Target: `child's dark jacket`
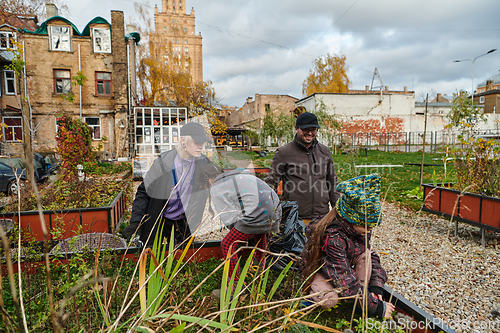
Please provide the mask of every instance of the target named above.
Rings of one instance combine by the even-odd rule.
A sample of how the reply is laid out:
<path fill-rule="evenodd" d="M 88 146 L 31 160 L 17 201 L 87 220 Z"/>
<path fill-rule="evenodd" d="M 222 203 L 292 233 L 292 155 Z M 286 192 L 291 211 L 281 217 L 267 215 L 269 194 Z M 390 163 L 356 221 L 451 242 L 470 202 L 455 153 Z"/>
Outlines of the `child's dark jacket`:
<path fill-rule="evenodd" d="M 366 248 L 365 241 L 365 237 L 356 232 L 350 225 L 341 218 L 337 217 L 326 230 L 325 241 L 322 250 L 324 254 L 323 259 L 324 264 L 321 269 L 321 272 L 330 279 L 335 288 L 343 288 L 339 295 L 343 297 L 353 296 L 362 292 L 362 286 L 358 281 L 356 273 L 350 262 L 355 258 L 365 252 Z M 382 289 L 387 279 L 387 274 L 381 265 L 379 256 L 373 251 L 371 251 L 372 270 L 370 280 L 368 284 L 369 290 L 367 304 L 369 314 L 383 317 L 385 310 L 383 302 L 371 295 L 371 292 L 379 295 L 382 294 Z M 306 234 L 310 235 L 313 225 L 309 224 L 306 230 Z M 370 233 L 367 237 L 367 245 L 370 250 Z"/>

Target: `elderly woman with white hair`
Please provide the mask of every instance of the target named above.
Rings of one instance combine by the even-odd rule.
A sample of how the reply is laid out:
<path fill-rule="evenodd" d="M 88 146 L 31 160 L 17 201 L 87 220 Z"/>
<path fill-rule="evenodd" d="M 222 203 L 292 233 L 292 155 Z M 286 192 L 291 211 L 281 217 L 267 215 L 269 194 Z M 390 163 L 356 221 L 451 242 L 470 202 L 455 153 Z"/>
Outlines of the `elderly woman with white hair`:
<path fill-rule="evenodd" d="M 203 126 L 197 123 L 192 122 L 184 125 L 180 131 L 180 140 L 177 148 L 163 153 L 156 159 L 138 189 L 133 204 L 130 225 L 122 231 L 123 236 L 129 239 L 134 233 L 138 233 L 142 242 L 148 247 L 152 246 L 159 226 L 163 226 L 163 236 L 169 238 L 173 227 L 176 242 L 181 242 L 191 236 L 191 232 L 197 229 L 201 222 L 207 199 L 209 195 L 209 179 L 213 179 L 220 173 L 220 169 L 214 165 L 208 158 L 201 153 L 204 143 L 211 141 L 207 136 Z"/>

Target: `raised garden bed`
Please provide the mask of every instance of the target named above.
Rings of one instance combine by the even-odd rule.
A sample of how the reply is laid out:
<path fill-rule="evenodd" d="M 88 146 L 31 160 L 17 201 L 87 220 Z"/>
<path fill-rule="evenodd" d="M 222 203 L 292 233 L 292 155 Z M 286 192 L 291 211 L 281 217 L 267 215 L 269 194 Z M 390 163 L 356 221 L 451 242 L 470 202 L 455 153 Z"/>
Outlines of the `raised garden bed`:
<path fill-rule="evenodd" d="M 50 235 L 49 241 L 60 240 L 69 238 L 78 234 L 95 232 L 114 233 L 117 229 L 123 218 L 126 207 L 126 199 L 123 192 L 119 192 L 118 194 L 109 206 L 96 208 L 86 208 L 59 210 L 49 210 L 43 211 L 46 227 Z M 23 241 L 43 241 L 43 233 L 38 211 L 21 211 L 20 213 L 14 212 L 2 213 L 0 217 L 6 220 L 12 219 L 15 224 L 19 223 L 20 216 L 20 226 L 23 233 Z"/>
<path fill-rule="evenodd" d="M 455 222 L 455 235 L 457 234 L 458 222 L 463 222 L 481 228 L 482 236 L 482 243 L 484 246 L 485 239 L 484 234 L 485 230 L 500 232 L 500 198 L 493 197 L 466 192 L 461 192 L 451 188 L 451 184 L 439 184 L 435 186 L 431 184 L 423 184 L 424 194 L 422 210 L 431 213 L 439 215 L 449 219 L 452 218 Z"/>
<path fill-rule="evenodd" d="M 410 316 L 413 320 L 411 328 L 412 333 L 428 333 L 432 332 L 439 333 L 456 333 L 453 329 L 449 327 L 439 319 L 434 317 L 417 306 L 404 297 L 395 292 L 389 286 L 384 286 L 384 298 L 391 301 L 396 307 L 397 312 Z M 203 262 L 213 258 L 222 259 L 223 257 L 220 245 L 220 241 L 209 241 L 207 242 L 194 242 L 189 249 L 185 258 L 185 262 Z M 134 246 L 127 248 L 119 248 L 108 250 L 117 255 L 120 261 L 124 257 L 130 260 L 137 261 L 142 250 L 141 247 Z M 67 252 L 63 254 L 49 254 L 50 260 L 55 263 L 66 263 L 74 256 L 79 254 L 71 252 Z M 43 259 L 41 255 L 39 261 L 34 263 L 35 258 L 31 258 L 31 262 L 23 262 L 21 265 L 23 271 L 28 271 L 34 267 L 43 266 Z M 177 250 L 179 256 L 181 251 Z"/>

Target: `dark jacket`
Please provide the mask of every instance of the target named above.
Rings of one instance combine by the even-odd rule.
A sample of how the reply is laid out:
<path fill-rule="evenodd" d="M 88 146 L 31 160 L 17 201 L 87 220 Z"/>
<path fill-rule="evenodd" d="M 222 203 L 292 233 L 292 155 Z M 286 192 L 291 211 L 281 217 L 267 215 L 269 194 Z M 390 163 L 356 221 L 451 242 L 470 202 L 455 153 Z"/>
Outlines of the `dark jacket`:
<path fill-rule="evenodd" d="M 324 254 L 323 260 L 324 264 L 321 269 L 322 273 L 330 278 L 332 283 L 335 288 L 343 288 L 339 296 L 346 297 L 353 296 L 362 290 L 363 286 L 358 281 L 356 273 L 350 263 L 353 259 L 362 254 L 366 251 L 365 242 L 365 237 L 354 230 L 351 225 L 338 216 L 326 230 L 325 241 L 322 250 Z M 384 302 L 374 297 L 370 293 L 382 294 L 382 289 L 387 279 L 387 274 L 381 265 L 379 256 L 373 251 L 371 251 L 372 270 L 370 280 L 368 283 L 369 290 L 367 302 L 368 310 L 369 314 L 383 318 L 385 311 L 385 307 Z M 315 223 L 313 222 L 306 227 L 306 234 L 309 235 Z M 371 232 L 367 240 L 368 247 L 370 250 L 370 244 Z"/>
<path fill-rule="evenodd" d="M 172 171 L 174 160 L 178 151 L 174 149 L 163 153 L 154 161 L 148 173 L 152 173 L 160 164 L 162 172 L 152 181 L 148 181 L 147 177 L 152 175 L 146 174 L 145 179 L 139 186 L 133 203 L 130 224 L 143 221 L 139 231 L 140 239 L 145 245 L 153 226 L 156 230 L 152 233 L 146 245 L 152 245 L 158 226 L 154 224 L 160 216 L 165 212 L 170 195 L 173 182 L 173 175 Z M 190 198 L 187 207 L 184 207 L 185 213 L 185 220 L 179 223 L 189 223 L 190 230 L 194 231 L 201 223 L 206 203 L 209 193 L 208 185 L 206 175 L 201 171 L 205 165 L 213 163 L 206 156 L 200 155 L 195 161 L 195 172 L 193 178 L 193 186 Z M 189 235 L 190 233 L 186 235 L 175 235 L 178 241 Z M 164 234 L 170 235 L 170 230 L 164 230 Z M 163 163 L 159 162 L 161 158 Z M 147 189 L 145 183 L 148 183 Z"/>
<path fill-rule="evenodd" d="M 340 194 L 336 189 L 337 183 L 337 177 L 331 153 L 328 147 L 319 143 L 316 139 L 308 149 L 302 144 L 301 144 L 296 136 L 292 142 L 282 147 L 278 148 L 273 159 L 268 176 L 265 181 L 275 190 L 281 179 L 283 182 L 283 200 L 290 201 L 296 201 L 299 206 L 299 217 L 309 219 L 326 214 L 330 209 L 329 202 L 333 208 Z"/>

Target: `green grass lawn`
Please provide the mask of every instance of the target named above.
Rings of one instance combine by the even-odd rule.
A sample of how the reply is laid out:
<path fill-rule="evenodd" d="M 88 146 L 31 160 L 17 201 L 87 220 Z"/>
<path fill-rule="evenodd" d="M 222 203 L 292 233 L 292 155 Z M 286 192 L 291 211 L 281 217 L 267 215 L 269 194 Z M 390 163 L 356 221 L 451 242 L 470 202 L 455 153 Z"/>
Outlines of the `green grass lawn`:
<path fill-rule="evenodd" d="M 394 202 L 399 202 L 415 210 L 419 210 L 422 204 L 422 199 L 417 196 L 419 191 L 415 190 L 420 184 L 420 164 L 422 160 L 422 152 L 414 152 L 410 153 L 398 152 L 387 152 L 375 150 L 369 150 L 366 157 L 363 150 L 359 153 L 345 154 L 334 154 L 333 158 L 339 182 L 343 181 L 362 174 L 378 173 L 382 178 L 382 195 L 387 201 Z M 424 164 L 434 164 L 437 166 L 424 166 L 423 183 L 433 183 L 435 174 L 435 179 L 436 183 L 451 182 L 455 180 L 455 171 L 453 163 L 447 163 L 447 177 L 445 180 L 443 160 L 445 155 L 438 153 L 426 153 Z M 228 154 L 233 157 L 239 159 L 246 159 L 251 158 L 256 167 L 270 167 L 274 153 L 268 153 L 266 157 L 260 157 L 256 152 L 240 151 L 234 151 Z M 361 165 L 403 165 L 403 167 L 379 167 L 355 168 Z"/>

